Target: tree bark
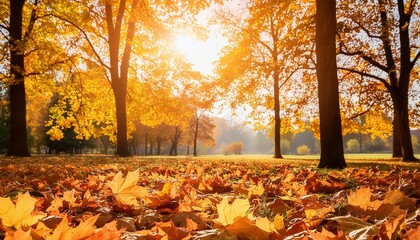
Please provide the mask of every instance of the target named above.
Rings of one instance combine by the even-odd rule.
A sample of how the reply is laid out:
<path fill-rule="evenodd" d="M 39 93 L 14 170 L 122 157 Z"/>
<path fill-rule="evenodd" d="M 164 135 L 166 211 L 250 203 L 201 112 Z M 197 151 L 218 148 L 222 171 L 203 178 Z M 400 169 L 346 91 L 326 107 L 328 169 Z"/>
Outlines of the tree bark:
<path fill-rule="evenodd" d="M 106 1 L 105 6 L 105 14 L 107 25 L 110 62 L 110 67 L 111 83 L 115 99 L 116 106 L 117 128 L 117 147 L 116 154 L 117 156 L 126 157 L 131 156 L 128 149 L 127 130 L 127 121 L 126 106 L 127 88 L 129 63 L 131 54 L 133 41 L 136 27 L 136 22 L 134 18 L 135 14 L 130 14 L 126 12 L 126 0 L 120 0 L 117 16 L 114 24 L 112 2 Z M 124 15 L 129 15 L 126 40 L 124 50 L 122 55 L 121 62 L 119 53 L 120 49 L 121 35 L 123 19 Z M 132 4 L 132 12 L 136 7 L 138 0 L 134 0 Z"/>
<path fill-rule="evenodd" d="M 20 157 L 30 156 L 27 142 L 26 121 L 26 105 L 24 79 L 24 54 L 22 32 L 22 17 L 25 0 L 10 0 L 10 64 L 10 73 L 13 78 L 13 82 L 10 86 L 10 138 L 7 153 L 8 156 L 22 156 Z"/>
<path fill-rule="evenodd" d="M 153 144 L 154 144 L 151 138 L 150 140 L 149 155 L 153 155 Z"/>
<path fill-rule="evenodd" d="M 316 58 L 317 56 L 316 70 L 318 81 L 318 91 L 320 118 L 321 154 L 319 168 L 334 168 L 341 169 L 347 167 L 344 157 L 341 122 L 339 102 L 338 81 L 337 73 L 336 52 L 335 38 L 336 32 L 336 0 L 316 0 Z"/>
<path fill-rule="evenodd" d="M 145 135 L 144 144 L 144 155 L 147 155 L 148 151 L 148 134 Z"/>
<path fill-rule="evenodd" d="M 393 101 L 394 111 L 397 115 L 394 116 L 394 120 L 396 123 L 397 131 L 399 134 L 398 138 L 401 142 L 402 150 L 402 157 L 404 162 L 414 162 L 419 160 L 414 156 L 414 152 L 412 144 L 411 135 L 409 124 L 408 101 L 408 94 L 404 94 L 404 92 L 400 91 L 395 91 L 391 96 Z"/>
<path fill-rule="evenodd" d="M 271 18 L 271 33 L 273 40 L 273 48 L 272 55 L 274 67 L 273 72 L 274 90 L 273 88 L 274 94 L 274 119 L 275 123 L 274 130 L 274 138 L 275 149 L 274 158 L 283 158 L 281 151 L 281 131 L 280 133 L 281 128 L 280 107 L 280 98 L 279 93 L 280 89 L 279 78 L 279 65 L 278 54 L 279 54 L 277 45 L 278 43 L 278 37 L 276 32 L 274 29 L 274 23 Z"/>
<path fill-rule="evenodd" d="M 170 141 L 172 142 L 171 147 L 169 154 L 169 155 L 173 156 L 177 156 L 178 154 L 178 146 L 182 132 L 182 130 L 179 130 L 179 129 L 178 125 L 175 129 L 175 132 L 172 140 Z"/>
<path fill-rule="evenodd" d="M 197 112 L 196 115 L 196 120 L 194 128 L 195 127 L 194 135 L 193 148 L 193 156 L 197 156 L 197 143 L 199 127 L 199 119 L 197 115 Z"/>
<path fill-rule="evenodd" d="M 398 114 L 396 109 L 394 106 L 394 118 L 392 123 L 393 127 L 393 134 L 392 138 L 393 138 L 392 157 L 395 158 L 403 158 L 402 145 L 401 139 L 402 141 L 401 133 L 400 129 L 399 124 Z"/>
<path fill-rule="evenodd" d="M 157 141 L 156 154 L 156 155 L 160 155 L 161 149 L 161 139 L 159 136 L 156 141 Z"/>

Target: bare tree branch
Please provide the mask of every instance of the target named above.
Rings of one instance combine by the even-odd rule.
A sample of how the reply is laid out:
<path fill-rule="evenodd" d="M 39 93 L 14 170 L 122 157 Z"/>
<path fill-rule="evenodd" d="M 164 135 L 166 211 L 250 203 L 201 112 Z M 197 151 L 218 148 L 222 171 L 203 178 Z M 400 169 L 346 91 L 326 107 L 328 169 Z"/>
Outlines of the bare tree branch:
<path fill-rule="evenodd" d="M 67 23 L 71 25 L 81 32 L 84 37 L 88 43 L 92 50 L 96 58 L 100 63 L 102 66 L 109 70 L 110 68 L 102 59 L 96 49 L 85 31 L 79 26 L 73 22 L 65 18 L 55 14 L 51 14 L 51 16 L 52 16 Z"/>
<path fill-rule="evenodd" d="M 379 77 L 365 72 L 358 71 L 354 69 L 342 67 L 338 67 L 338 69 L 347 71 L 358 74 L 362 76 L 374 79 L 379 81 L 384 84 L 387 89 L 389 90 L 391 89 L 391 85 L 388 83 L 386 79 L 382 78 Z"/>

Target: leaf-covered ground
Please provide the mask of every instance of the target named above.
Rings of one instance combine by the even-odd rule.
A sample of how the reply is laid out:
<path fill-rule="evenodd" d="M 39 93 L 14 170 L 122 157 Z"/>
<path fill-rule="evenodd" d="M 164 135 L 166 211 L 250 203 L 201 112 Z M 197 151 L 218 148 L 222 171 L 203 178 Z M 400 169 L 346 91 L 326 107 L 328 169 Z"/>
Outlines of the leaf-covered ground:
<path fill-rule="evenodd" d="M 386 160 L 365 164 L 361 162 L 351 163 L 349 168 L 341 171 L 317 170 L 314 161 L 264 161 L 245 159 L 236 160 L 220 158 L 132 158 L 128 159 L 90 156 L 74 157 L 0 158 L 0 238 L 13 239 L 232 239 L 310 239 L 333 240 L 358 239 L 420 239 L 420 176 L 419 165 L 388 164 Z"/>

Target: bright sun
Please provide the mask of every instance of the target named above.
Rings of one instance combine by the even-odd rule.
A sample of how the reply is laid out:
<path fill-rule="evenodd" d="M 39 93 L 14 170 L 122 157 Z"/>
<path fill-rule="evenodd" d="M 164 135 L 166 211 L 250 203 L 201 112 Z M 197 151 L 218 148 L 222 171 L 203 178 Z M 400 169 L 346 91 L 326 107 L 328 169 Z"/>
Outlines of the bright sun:
<path fill-rule="evenodd" d="M 212 74 L 213 67 L 212 63 L 217 60 L 218 54 L 221 49 L 226 43 L 225 39 L 221 38 L 215 34 L 210 36 L 206 41 L 202 41 L 195 38 L 189 35 L 181 35 L 176 38 L 174 43 L 176 48 L 180 53 L 184 54 L 188 61 L 190 61 L 193 65 L 193 69 L 201 72 L 204 74 Z"/>
<path fill-rule="evenodd" d="M 181 35 L 176 38 L 175 43 L 177 50 L 184 54 L 189 54 L 193 52 L 194 52 L 200 43 L 200 41 L 190 36 L 186 35 Z"/>

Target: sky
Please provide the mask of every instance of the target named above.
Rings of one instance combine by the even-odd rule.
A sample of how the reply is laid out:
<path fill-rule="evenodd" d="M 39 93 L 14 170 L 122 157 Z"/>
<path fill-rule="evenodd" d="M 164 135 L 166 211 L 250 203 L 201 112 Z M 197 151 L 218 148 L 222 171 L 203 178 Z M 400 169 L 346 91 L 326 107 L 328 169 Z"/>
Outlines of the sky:
<path fill-rule="evenodd" d="M 190 35 L 181 35 L 177 37 L 176 42 L 176 46 L 181 53 L 185 54 L 186 58 L 193 64 L 193 69 L 199 71 L 204 74 L 209 75 L 213 75 L 213 67 L 212 63 L 218 59 L 218 54 L 224 46 L 228 45 L 228 40 L 222 36 L 219 26 L 215 25 L 208 26 L 208 22 L 210 21 L 211 15 L 214 10 L 214 7 L 211 7 L 202 11 L 197 17 L 199 23 L 204 26 L 207 26 L 209 31 L 208 38 L 206 41 L 201 41 L 197 39 Z"/>

